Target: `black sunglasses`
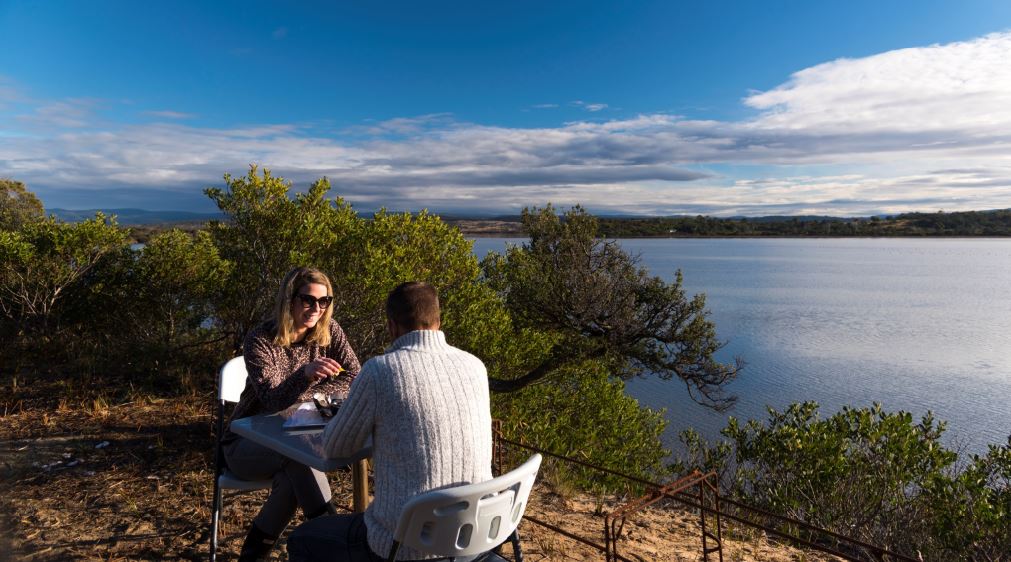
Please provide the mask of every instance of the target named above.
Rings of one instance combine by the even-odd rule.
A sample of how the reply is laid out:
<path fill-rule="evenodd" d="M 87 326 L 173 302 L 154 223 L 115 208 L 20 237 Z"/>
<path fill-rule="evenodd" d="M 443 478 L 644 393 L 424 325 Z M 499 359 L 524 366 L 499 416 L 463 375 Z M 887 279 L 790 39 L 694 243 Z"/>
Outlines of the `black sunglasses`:
<path fill-rule="evenodd" d="M 311 295 L 305 294 L 298 294 L 294 297 L 300 300 L 304 308 L 309 309 L 313 308 L 318 303 L 321 310 L 326 310 L 335 299 L 331 296 L 326 296 L 317 298 Z"/>

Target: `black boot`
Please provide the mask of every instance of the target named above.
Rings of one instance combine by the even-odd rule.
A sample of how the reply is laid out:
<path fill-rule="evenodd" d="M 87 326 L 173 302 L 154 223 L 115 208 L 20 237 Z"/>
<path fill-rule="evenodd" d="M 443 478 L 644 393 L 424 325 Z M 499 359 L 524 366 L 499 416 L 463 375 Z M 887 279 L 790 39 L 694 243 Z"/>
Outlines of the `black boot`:
<path fill-rule="evenodd" d="M 268 559 L 270 553 L 278 537 L 267 534 L 253 523 L 244 541 L 238 560 L 241 562 L 255 562 Z"/>
<path fill-rule="evenodd" d="M 330 515 L 336 515 L 337 511 L 331 502 L 328 501 L 320 508 L 316 512 L 312 513 L 304 513 L 306 520 L 314 519 L 321 516 Z"/>

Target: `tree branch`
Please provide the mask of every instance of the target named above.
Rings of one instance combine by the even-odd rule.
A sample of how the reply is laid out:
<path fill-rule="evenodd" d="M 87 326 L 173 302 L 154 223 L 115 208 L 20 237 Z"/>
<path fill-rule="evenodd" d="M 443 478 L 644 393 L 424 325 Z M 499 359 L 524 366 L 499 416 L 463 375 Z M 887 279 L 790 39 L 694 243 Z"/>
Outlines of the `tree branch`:
<path fill-rule="evenodd" d="M 536 367 L 520 377 L 513 379 L 502 379 L 489 377 L 489 389 L 493 392 L 500 392 L 505 393 L 518 391 L 541 380 L 552 372 L 563 366 L 601 357 L 606 354 L 607 350 L 605 346 L 600 346 L 589 352 L 571 355 L 558 353 L 559 346 L 556 346 L 548 357 Z"/>

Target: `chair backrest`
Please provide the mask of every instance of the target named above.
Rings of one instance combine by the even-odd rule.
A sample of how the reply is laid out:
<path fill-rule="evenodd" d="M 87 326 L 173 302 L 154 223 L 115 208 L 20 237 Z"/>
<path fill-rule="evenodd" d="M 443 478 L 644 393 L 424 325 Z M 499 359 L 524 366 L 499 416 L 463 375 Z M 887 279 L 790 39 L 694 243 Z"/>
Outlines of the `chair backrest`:
<path fill-rule="evenodd" d="M 432 491 L 413 497 L 403 508 L 394 537 L 396 542 L 389 556 L 392 560 L 401 544 L 428 554 L 446 557 L 474 555 L 491 550 L 506 540 L 518 525 L 522 517 L 542 459 L 541 454 L 535 454 L 522 465 L 506 474 L 485 482 Z"/>
<path fill-rule="evenodd" d="M 224 401 L 235 403 L 239 401 L 241 394 L 245 387 L 247 375 L 244 359 L 241 355 L 230 360 L 223 365 L 219 372 L 218 391 L 218 399 Z"/>

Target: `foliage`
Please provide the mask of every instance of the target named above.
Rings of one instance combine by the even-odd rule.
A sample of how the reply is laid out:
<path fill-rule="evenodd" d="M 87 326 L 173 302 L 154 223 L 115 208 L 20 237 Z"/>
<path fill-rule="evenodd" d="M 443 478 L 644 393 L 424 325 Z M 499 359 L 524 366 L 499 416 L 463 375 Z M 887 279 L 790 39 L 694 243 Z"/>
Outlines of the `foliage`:
<path fill-rule="evenodd" d="M 39 220 L 44 216 L 44 209 L 41 202 L 22 182 L 6 178 L 0 178 L 0 230 L 16 231 L 23 225 Z"/>
<path fill-rule="evenodd" d="M 194 237 L 176 229 L 156 235 L 142 250 L 127 252 L 113 265 L 103 271 L 102 282 L 80 300 L 91 309 L 106 308 L 117 311 L 113 318 L 89 322 L 95 329 L 91 336 L 102 343 L 103 356 L 117 359 L 106 362 L 122 371 L 141 375 L 154 384 L 171 383 L 174 379 L 165 375 L 170 372 L 183 373 L 196 370 L 210 373 L 224 358 L 215 346 L 222 338 L 214 320 L 215 304 L 221 297 L 231 265 L 221 259 L 208 232 L 199 232 Z"/>
<path fill-rule="evenodd" d="M 609 377 L 606 367 L 598 362 L 592 361 L 566 368 L 565 376 L 550 384 L 532 385 L 516 392 L 495 395 L 494 416 L 503 420 L 502 432 L 507 438 L 523 441 L 546 450 L 619 472 L 655 481 L 665 479 L 669 473 L 663 466 L 663 459 L 670 453 L 657 444 L 666 426 L 663 412 L 640 407 L 638 402 L 624 393 L 624 383 L 620 380 Z M 554 481 L 598 492 L 628 490 L 629 481 L 570 464 L 558 464 L 550 476 Z"/>
<path fill-rule="evenodd" d="M 451 336 L 479 347 L 479 336 L 498 333 L 497 324 L 506 321 L 500 306 L 497 312 L 485 311 L 498 305 L 495 296 L 478 283 L 479 269 L 469 241 L 455 228 L 449 226 L 437 216 L 422 212 L 417 214 L 377 212 L 370 221 L 358 216 L 344 200 L 329 198 L 330 183 L 324 178 L 313 183 L 307 192 L 289 196 L 290 183 L 252 167 L 245 178 L 225 178 L 227 189 L 207 189 L 228 219 L 210 224 L 214 243 L 233 266 L 217 314 L 224 327 L 239 339 L 272 309 L 274 296 L 282 276 L 292 267 L 309 264 L 326 272 L 334 285 L 334 317 L 341 323 L 362 360 L 381 352 L 387 339 L 384 311 L 385 297 L 394 286 L 406 280 L 422 280 L 433 284 L 441 293 L 445 329 Z"/>
<path fill-rule="evenodd" d="M 340 199 L 330 200 L 326 196 L 330 188 L 329 181 L 324 178 L 313 183 L 306 192 L 289 197 L 290 182 L 272 176 L 269 170 L 258 173 L 254 164 L 245 177 L 235 178 L 225 174 L 225 188 L 209 188 L 205 191 L 227 217 L 227 221 L 211 221 L 209 231 L 221 257 L 233 264 L 224 293 L 216 312 L 223 329 L 232 335 L 232 346 L 237 349 L 243 337 L 270 312 L 281 279 L 293 266 L 319 264 L 328 255 L 355 255 L 340 251 L 338 237 L 354 232 L 358 219 L 347 203 Z"/>
<path fill-rule="evenodd" d="M 916 425 L 908 412 L 886 413 L 876 404 L 870 408 L 845 408 L 829 418 L 820 419 L 815 402 L 790 405 L 783 413 L 770 408 L 768 426 L 752 421 L 742 426 L 732 418 L 722 433 L 734 443 L 740 487 L 751 501 L 760 506 L 824 528 L 833 529 L 878 545 L 895 547 L 903 544 L 909 537 L 909 523 L 923 512 L 918 492 L 955 460 L 956 455 L 939 445 L 945 423 L 936 423 L 929 413 Z"/>
<path fill-rule="evenodd" d="M 816 402 L 792 403 L 784 412 L 769 409 L 769 419 L 764 423 L 752 420 L 743 425 L 732 417 L 722 432 L 725 439 L 709 445 L 693 430 L 681 434 L 686 450 L 671 468 L 678 474 L 695 468 L 720 472 L 723 490 L 749 504 L 916 558 L 921 552 L 932 560 L 966 559 L 1002 561 L 1009 551 L 1009 514 L 1011 510 L 1011 437 L 1007 447 L 991 446 L 988 456 L 975 456 L 968 468 L 956 470 L 957 454 L 939 443 L 945 427 L 928 413 L 917 424 L 908 412 L 887 413 L 877 404 L 869 408 L 845 408 L 826 419 L 819 416 Z"/>
<path fill-rule="evenodd" d="M 125 245 L 125 235 L 111 220 L 98 213 L 95 218 L 74 224 L 61 223 L 51 217 L 23 224 L 17 231 L 0 231 L 0 334 L 14 343 L 7 351 L 12 351 L 14 356 L 47 350 L 49 362 L 53 360 L 54 350 L 59 350 L 63 340 L 68 338 L 67 332 L 71 327 L 63 324 L 63 310 L 67 302 L 66 295 L 105 258 Z"/>
<path fill-rule="evenodd" d="M 560 217 L 549 207 L 523 211 L 524 228 L 531 238 L 527 244 L 510 248 L 504 256 L 492 254 L 482 263 L 488 283 L 499 292 L 518 327 L 550 332 L 554 337 L 552 348 L 535 368 L 494 383 L 497 390 L 512 391 L 549 376 L 560 376 L 562 367 L 592 359 L 601 361 L 622 378 L 638 374 L 655 374 L 664 379 L 678 378 L 686 383 L 694 398 L 706 405 L 724 409 L 734 401 L 723 393 L 724 385 L 735 377 L 741 365 L 724 365 L 712 357 L 722 345 L 706 310 L 704 294 L 687 299 L 679 271 L 671 284 L 652 276 L 614 242 L 597 238 L 597 220 L 577 206 Z"/>
<path fill-rule="evenodd" d="M 696 470 L 705 473 L 716 472 L 720 489 L 725 492 L 733 491 L 737 481 L 736 477 L 733 446 L 729 441 L 721 440 L 710 444 L 695 428 L 689 428 L 679 432 L 679 439 L 683 446 L 670 465 L 671 472 L 678 475 L 684 475 Z"/>
<path fill-rule="evenodd" d="M 954 478 L 938 478 L 932 488 L 933 534 L 952 557 L 984 561 L 1007 560 L 1011 553 L 1011 435 L 1003 446 L 990 445 L 987 455 L 973 455 L 970 464 Z"/>
<path fill-rule="evenodd" d="M 359 353 L 366 357 L 381 353 L 387 340 L 385 316 L 385 298 L 398 283 L 411 280 L 426 281 L 436 287 L 440 294 L 445 328 L 449 333 L 465 332 L 472 317 L 485 316 L 480 306 L 492 304 L 477 297 L 478 264 L 471 251 L 472 243 L 438 217 L 423 211 L 415 215 L 408 213 L 389 213 L 381 209 L 371 220 L 357 219 L 353 228 L 354 235 L 343 234 L 339 244 L 342 251 L 323 256 L 320 266 L 331 275 L 340 319 Z"/>

